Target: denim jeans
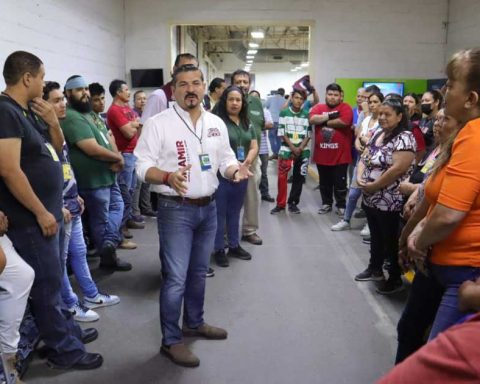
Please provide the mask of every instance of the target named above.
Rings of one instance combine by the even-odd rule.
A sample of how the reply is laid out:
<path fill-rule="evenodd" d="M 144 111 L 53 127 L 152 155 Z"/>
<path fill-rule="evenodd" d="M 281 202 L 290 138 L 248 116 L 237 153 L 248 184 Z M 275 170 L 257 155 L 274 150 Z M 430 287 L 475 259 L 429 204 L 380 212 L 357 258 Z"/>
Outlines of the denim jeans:
<path fill-rule="evenodd" d="M 424 345 L 426 341 L 427 332 L 434 319 L 438 309 L 444 290 L 429 270 L 427 275 L 417 270 L 414 277 L 409 294 L 408 299 L 397 326 L 398 344 L 395 362 L 396 365 L 401 362 L 411 355 Z"/>
<path fill-rule="evenodd" d="M 163 279 L 160 291 L 160 318 L 163 337 L 162 344 L 166 346 L 182 342 L 182 332 L 179 326 L 182 300 L 184 305 L 183 314 L 183 321 L 188 327 L 195 328 L 204 323 L 203 312 L 206 274 L 208 270 L 210 258 L 213 248 L 217 224 L 216 205 L 214 201 L 207 205 L 201 207 L 165 199 L 158 195 L 158 233 L 161 240 L 160 255 Z"/>
<path fill-rule="evenodd" d="M 118 184 L 115 182 L 113 186 L 95 189 L 83 189 L 78 192 L 84 200 L 88 211 L 89 221 L 89 235 L 98 251 L 107 243 L 117 246 L 122 240 L 122 236 L 120 231 L 124 209 L 124 205 Z"/>
<path fill-rule="evenodd" d="M 344 215 L 344 220 L 348 222 L 350 222 L 357 205 L 358 199 L 361 197 L 362 193 L 361 189 L 356 187 L 350 186 L 346 207 Z"/>
<path fill-rule="evenodd" d="M 133 196 L 137 182 L 137 179 L 135 171 L 135 166 L 136 158 L 133 153 L 122 153 L 125 163 L 123 170 L 119 173 L 118 178 L 118 183 L 121 193 L 124 204 L 124 207 L 122 219 L 122 226 L 126 225 L 127 220 L 131 219 L 132 215 L 132 206 Z"/>
<path fill-rule="evenodd" d="M 281 140 L 278 136 L 278 122 L 274 122 L 273 124 L 273 128 L 272 128 L 268 131 L 268 135 L 270 143 L 271 151 L 272 149 L 273 154 L 278 155 L 279 150 L 281 145 Z"/>
<path fill-rule="evenodd" d="M 480 268 L 475 267 L 447 266 L 432 264 L 432 272 L 441 285 L 445 290 L 440 303 L 429 337 L 429 341 L 433 339 L 440 333 L 456 323 L 467 314 L 459 310 L 458 306 L 458 289 L 463 282 L 468 280 L 475 281 L 480 275 Z"/>
<path fill-rule="evenodd" d="M 96 285 L 93 281 L 90 272 L 86 257 L 86 246 L 83 234 L 83 228 L 80 214 L 73 217 L 71 222 L 65 225 L 65 238 L 64 261 L 66 265 L 68 254 L 71 267 L 84 296 L 90 297 L 94 297 L 99 293 Z M 79 301 L 73 290 L 65 267 L 63 278 L 61 294 L 64 302 L 69 309 Z"/>
<path fill-rule="evenodd" d="M 219 186 L 216 192 L 217 222 L 217 228 L 214 249 L 219 250 L 225 248 L 224 234 L 226 225 L 229 247 L 237 247 L 239 244 L 239 229 L 240 213 L 244 200 L 248 184 L 248 180 L 245 180 L 239 183 L 234 183 L 225 179 L 221 176 L 219 176 Z"/>
<path fill-rule="evenodd" d="M 31 299 L 32 311 L 35 315 L 35 320 L 43 340 L 50 351 L 48 356 L 54 363 L 64 365 L 74 364 L 84 355 L 85 351 L 81 338 L 81 329 L 74 321 L 72 316 L 63 303 L 60 295 L 64 265 L 62 258 L 64 235 L 63 221 L 58 222 L 59 230 L 54 236 L 44 237 L 38 225 L 30 227 L 17 227 L 8 231 L 8 235 L 18 253 L 33 269 L 35 273 L 35 277 L 31 292 Z"/>

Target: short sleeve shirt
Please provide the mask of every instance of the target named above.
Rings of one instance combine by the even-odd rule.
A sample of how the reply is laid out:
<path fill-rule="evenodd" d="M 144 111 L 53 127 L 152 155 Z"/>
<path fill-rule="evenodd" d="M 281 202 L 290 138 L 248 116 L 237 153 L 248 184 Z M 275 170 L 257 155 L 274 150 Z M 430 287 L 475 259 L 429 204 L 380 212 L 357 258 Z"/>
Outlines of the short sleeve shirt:
<path fill-rule="evenodd" d="M 403 131 L 385 144 L 376 145 L 377 138 L 383 132 L 379 130 L 370 140 L 367 145 L 368 149 L 368 154 L 362 158 L 365 168 L 362 178 L 364 182 L 371 182 L 376 180 L 393 165 L 393 153 L 399 151 L 410 151 L 415 153 L 416 149 L 415 139 L 412 133 L 408 131 Z M 404 200 L 403 196 L 399 190 L 400 183 L 408 179 L 413 170 L 414 164 L 413 160 L 408 170 L 393 183 L 372 194 L 363 192 L 363 201 L 366 206 L 383 211 L 394 212 L 400 212 L 403 208 Z"/>
<path fill-rule="evenodd" d="M 249 127 L 245 128 L 241 122 L 239 126 L 229 119 L 225 123 L 227 127 L 230 145 L 232 149 L 236 156 L 237 160 L 244 161 L 248 153 L 252 140 L 256 140 L 257 138 L 255 131 L 251 124 Z"/>
<path fill-rule="evenodd" d="M 67 143 L 69 148 L 69 153 L 72 166 L 75 173 L 79 189 L 96 189 L 104 187 L 110 187 L 115 181 L 115 174 L 109 168 L 111 164 L 106 162 L 94 159 L 81 150 L 76 143 L 86 139 L 95 139 L 98 144 L 107 149 L 113 150 L 108 140 L 108 132 L 104 123 L 100 116 L 93 112 L 89 113 L 81 113 L 68 106 L 67 111 L 66 118 L 61 121 L 61 126 Z"/>
<path fill-rule="evenodd" d="M 287 136 L 293 145 L 296 147 L 300 146 L 303 141 L 306 137 L 310 137 L 311 133 L 311 127 L 309 123 L 308 114 L 303 108 L 299 112 L 295 112 L 290 108 L 286 108 L 280 112 L 278 131 L 278 136 L 282 137 Z M 283 159 L 290 159 L 292 155 L 290 148 L 283 140 L 279 152 L 279 157 Z M 302 158 L 310 158 L 310 148 L 305 148 L 302 153 Z"/>
<path fill-rule="evenodd" d="M 35 194 L 46 208 L 58 221 L 62 220 L 62 186 L 63 182 L 62 167 L 59 156 L 49 141 L 48 131 L 45 125 L 30 109 L 26 110 L 13 100 L 3 94 L 0 98 L 0 139 L 7 139 L 16 138 L 21 139 L 20 166 L 27 178 Z M 34 214 L 22 205 L 12 194 L 2 178 L 0 178 L 0 209 L 7 215 L 10 228 L 36 226 L 37 222 Z"/>
<path fill-rule="evenodd" d="M 352 131 L 351 127 L 353 119 L 353 114 L 352 109 L 347 103 L 342 103 L 334 107 L 330 107 L 326 104 L 316 104 L 310 111 L 310 117 L 328 112 L 339 112 L 339 117 L 346 125 L 347 127 L 336 129 L 318 125 L 315 126 L 315 139 L 314 154 L 313 158 L 316 164 L 329 166 L 333 166 L 343 164 L 349 164 L 352 160 L 351 152 L 352 144 Z"/>
<path fill-rule="evenodd" d="M 131 108 L 128 105 L 124 106 L 120 106 L 116 104 L 112 104 L 108 110 L 107 115 L 107 124 L 115 138 L 116 144 L 120 152 L 125 153 L 132 153 L 135 148 L 138 139 L 138 135 L 134 135 L 132 138 L 128 139 L 124 136 L 120 129 L 122 127 L 133 121 L 136 121 L 138 117 L 137 113 Z"/>

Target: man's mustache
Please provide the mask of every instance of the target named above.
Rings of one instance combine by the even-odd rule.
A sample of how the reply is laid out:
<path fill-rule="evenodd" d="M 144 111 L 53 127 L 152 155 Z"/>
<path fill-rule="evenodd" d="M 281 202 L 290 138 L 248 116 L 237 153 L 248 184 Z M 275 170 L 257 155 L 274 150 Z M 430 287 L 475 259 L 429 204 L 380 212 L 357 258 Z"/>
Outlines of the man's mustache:
<path fill-rule="evenodd" d="M 187 93 L 184 99 L 187 99 L 189 97 L 196 97 L 194 98 L 198 99 L 198 96 L 194 93 Z"/>

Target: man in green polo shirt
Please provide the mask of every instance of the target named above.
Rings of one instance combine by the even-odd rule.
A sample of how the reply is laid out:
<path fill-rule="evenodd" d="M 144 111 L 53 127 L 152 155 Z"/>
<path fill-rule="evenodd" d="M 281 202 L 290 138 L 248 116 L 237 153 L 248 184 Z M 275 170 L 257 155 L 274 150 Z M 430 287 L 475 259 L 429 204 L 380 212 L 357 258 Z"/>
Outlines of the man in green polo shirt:
<path fill-rule="evenodd" d="M 261 173 L 259 168 L 258 153 L 249 170 L 254 174 L 249 178 L 246 196 L 244 203 L 243 225 L 242 232 L 242 239 L 256 245 L 261 245 L 263 241 L 257 233 L 259 226 L 259 186 Z M 259 98 L 248 95 L 250 87 L 250 74 L 242 70 L 237 70 L 232 75 L 232 83 L 241 89 L 247 95 L 248 107 L 248 114 L 251 125 L 254 127 L 258 143 L 261 143 L 261 133 L 265 126 L 265 121 L 262 103 Z"/>
<path fill-rule="evenodd" d="M 120 261 L 116 254 L 116 248 L 122 240 L 120 229 L 124 206 L 119 187 L 116 181 L 115 173 L 121 170 L 123 166 L 123 156 L 117 152 L 114 142 L 99 115 L 91 111 L 90 98 L 88 84 L 83 77 L 77 75 L 69 78 L 65 85 L 65 91 L 68 102 L 66 118 L 60 123 L 69 148 L 70 160 L 76 176 L 79 192 L 85 202 L 88 214 L 91 237 L 101 257 L 100 267 L 107 269 L 121 271 L 127 271 L 132 268 L 131 264 Z"/>

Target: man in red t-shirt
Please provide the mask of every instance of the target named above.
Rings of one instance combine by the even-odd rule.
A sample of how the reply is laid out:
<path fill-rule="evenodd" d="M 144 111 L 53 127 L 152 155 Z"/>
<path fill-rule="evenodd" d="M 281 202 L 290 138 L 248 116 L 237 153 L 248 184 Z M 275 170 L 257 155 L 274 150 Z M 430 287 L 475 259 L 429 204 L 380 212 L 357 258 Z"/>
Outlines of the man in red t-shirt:
<path fill-rule="evenodd" d="M 310 111 L 310 123 L 315 126 L 315 142 L 313 160 L 317 165 L 320 181 L 320 192 L 323 204 L 317 213 L 322 214 L 332 211 L 333 196 L 335 196 L 337 212 L 342 218 L 346 206 L 347 184 L 347 169 L 352 160 L 351 153 L 353 112 L 351 107 L 342 101 L 343 92 L 339 84 L 333 83 L 326 87 L 326 104 L 316 104 Z"/>
<path fill-rule="evenodd" d="M 113 100 L 112 104 L 108 110 L 107 115 L 107 124 L 115 139 L 119 151 L 121 152 L 125 162 L 125 167 L 118 175 L 118 182 L 124 202 L 124 209 L 122 221 L 122 232 L 125 238 L 132 238 L 131 234 L 128 232 L 127 225 L 131 228 L 144 228 L 144 224 L 138 223 L 132 220 L 132 199 L 136 184 L 135 163 L 136 159 L 133 153 L 136 146 L 141 125 L 139 118 L 135 111 L 128 105 L 130 94 L 129 88 L 125 82 L 121 80 L 113 80 L 108 88 Z M 136 248 L 136 244 L 130 241 L 125 240 L 120 244 L 120 248 L 131 249 Z"/>

